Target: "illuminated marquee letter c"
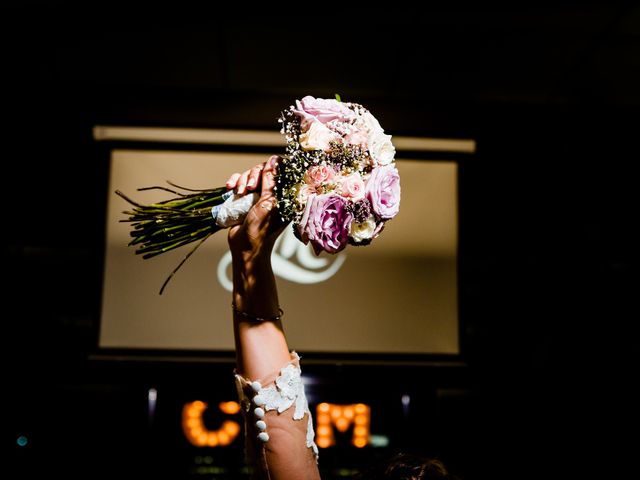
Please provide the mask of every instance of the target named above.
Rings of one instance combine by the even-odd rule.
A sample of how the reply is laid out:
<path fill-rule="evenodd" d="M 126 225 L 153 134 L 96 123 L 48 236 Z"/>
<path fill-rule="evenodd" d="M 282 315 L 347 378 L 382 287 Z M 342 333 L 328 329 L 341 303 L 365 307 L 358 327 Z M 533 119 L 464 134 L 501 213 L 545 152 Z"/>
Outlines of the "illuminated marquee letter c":
<path fill-rule="evenodd" d="M 182 413 L 182 426 L 186 439 L 193 445 L 199 447 L 211 447 L 226 446 L 233 442 L 240 432 L 241 428 L 237 422 L 226 419 L 218 430 L 208 430 L 204 424 L 203 417 L 203 413 L 208 407 L 207 403 L 200 401 L 185 403 Z M 237 414 L 240 410 L 240 405 L 236 402 L 221 402 L 219 405 L 220 410 L 226 414 Z"/>

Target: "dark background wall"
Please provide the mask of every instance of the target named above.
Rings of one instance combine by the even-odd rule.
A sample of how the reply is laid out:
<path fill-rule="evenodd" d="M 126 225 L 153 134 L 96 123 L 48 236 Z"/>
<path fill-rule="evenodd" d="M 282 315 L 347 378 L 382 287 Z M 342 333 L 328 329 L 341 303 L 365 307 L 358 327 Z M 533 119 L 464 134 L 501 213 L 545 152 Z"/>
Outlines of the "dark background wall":
<path fill-rule="evenodd" d="M 637 318 L 631 282 L 637 275 L 635 201 L 640 71 L 640 9 L 632 2 L 592 2 L 588 6 L 559 2 L 553 8 L 483 9 L 383 9 L 366 23 L 357 19 L 358 9 L 297 18 L 273 12 L 198 11 L 187 8 L 134 10 L 115 6 L 93 11 L 33 3 L 0 10 L 3 182 L 3 384 L 8 452 L 25 476 L 53 470 L 81 475 L 97 466 L 115 474 L 127 469 L 142 475 L 162 455 L 113 427 L 127 423 L 150 435 L 127 395 L 165 380 L 176 392 L 204 378 L 226 379 L 227 370 L 213 371 L 202 365 L 126 365 L 88 360 L 97 347 L 107 166 L 98 160 L 90 129 L 97 124 L 251 128 L 276 129 L 275 113 L 302 95 L 341 96 L 367 105 L 393 134 L 477 139 L 478 154 L 461 162 L 461 304 L 465 368 L 451 372 L 433 367 L 402 372 L 419 399 L 422 386 L 434 395 L 425 395 L 424 409 L 433 409 L 436 425 L 430 437 L 414 431 L 415 443 L 446 458 L 463 478 L 500 478 L 557 477 L 622 469 L 632 453 L 619 432 L 632 428 L 633 363 L 638 344 L 631 330 Z M 309 368 L 333 385 L 346 375 L 373 379 L 378 372 L 333 367 Z M 14 446 L 22 431 L 35 440 L 27 449 Z"/>

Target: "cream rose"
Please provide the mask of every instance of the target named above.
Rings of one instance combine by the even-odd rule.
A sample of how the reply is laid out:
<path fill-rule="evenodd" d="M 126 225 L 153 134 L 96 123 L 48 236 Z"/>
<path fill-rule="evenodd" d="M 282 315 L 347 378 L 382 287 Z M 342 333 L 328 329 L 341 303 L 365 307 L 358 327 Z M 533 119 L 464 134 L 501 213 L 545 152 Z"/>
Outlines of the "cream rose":
<path fill-rule="evenodd" d="M 321 150 L 325 151 L 329 149 L 329 145 L 331 141 L 336 141 L 340 139 L 339 135 L 332 131 L 319 121 L 314 121 L 306 132 L 300 135 L 300 144 L 303 150 Z"/>
<path fill-rule="evenodd" d="M 377 132 L 385 133 L 383 129 L 376 118 L 369 112 L 367 111 L 359 118 L 359 122 L 361 122 L 362 128 L 370 135 Z"/>
<path fill-rule="evenodd" d="M 374 217 L 370 217 L 362 222 L 352 221 L 350 226 L 349 233 L 349 237 L 356 243 L 361 243 L 372 239 L 376 229 L 376 223 Z"/>
<path fill-rule="evenodd" d="M 368 143 L 369 145 L 369 152 L 371 156 L 376 164 L 382 166 L 390 164 L 394 159 L 396 151 L 391 141 L 391 135 L 385 135 L 382 131 L 378 131 L 370 135 Z"/>

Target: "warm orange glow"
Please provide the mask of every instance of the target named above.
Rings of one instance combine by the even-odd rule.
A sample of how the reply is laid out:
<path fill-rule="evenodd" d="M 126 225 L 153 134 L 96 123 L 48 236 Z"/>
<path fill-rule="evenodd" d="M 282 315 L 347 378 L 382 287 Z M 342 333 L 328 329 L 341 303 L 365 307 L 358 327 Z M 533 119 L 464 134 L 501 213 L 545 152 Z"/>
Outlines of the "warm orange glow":
<path fill-rule="evenodd" d="M 200 447 L 209 446 L 209 447 L 224 446 L 228 445 L 233 442 L 240 432 L 241 428 L 237 422 L 229 420 L 225 420 L 219 430 L 208 430 L 204 424 L 203 413 L 208 408 L 207 404 L 201 401 L 195 401 L 184 405 L 182 419 L 182 427 L 186 438 L 192 445 Z M 239 405 L 235 402 L 220 402 L 219 407 L 223 413 L 229 414 L 234 411 L 234 403 L 238 408 L 236 412 L 239 411 Z"/>
<path fill-rule="evenodd" d="M 319 448 L 326 448 L 335 444 L 335 438 L 333 433 L 332 424 L 339 432 L 346 432 L 351 425 L 354 425 L 352 444 L 359 448 L 366 446 L 369 438 L 370 408 L 366 405 L 361 403 L 349 405 L 339 405 L 326 403 L 322 403 L 317 406 L 316 416 L 317 420 L 316 432 L 317 430 L 316 442 Z"/>
<path fill-rule="evenodd" d="M 318 424 L 325 423 L 330 423 L 331 419 L 330 415 L 326 413 L 318 413 L 316 417 Z"/>
<path fill-rule="evenodd" d="M 224 431 L 218 431 L 218 438 L 220 445 L 224 446 L 230 444 L 231 442 L 231 436 Z"/>
<path fill-rule="evenodd" d="M 370 406 L 361 403 L 346 405 L 331 404 L 324 402 L 317 405 L 316 416 L 317 421 L 316 428 L 316 444 L 321 448 L 327 448 L 335 444 L 334 428 L 340 432 L 347 432 L 349 428 L 353 426 L 353 433 L 351 443 L 358 448 L 365 447 L 369 442 Z M 208 406 L 205 402 L 199 401 L 184 404 L 182 418 L 182 425 L 185 436 L 192 445 L 199 447 L 221 447 L 229 445 L 237 438 L 241 431 L 241 427 L 238 422 L 230 420 L 224 420 L 218 430 L 210 430 L 205 426 L 203 416 Z M 217 405 L 222 413 L 229 415 L 240 413 L 240 405 L 236 402 L 221 402 Z"/>
<path fill-rule="evenodd" d="M 335 421 L 335 425 L 337 429 L 341 432 L 345 432 L 349 427 L 351 423 L 347 418 L 343 417 L 337 417 Z"/>
<path fill-rule="evenodd" d="M 229 401 L 227 402 L 221 402 L 219 405 L 220 410 L 224 413 L 230 415 L 236 414 L 240 412 L 240 404 L 234 401 Z"/>
<path fill-rule="evenodd" d="M 354 436 L 360 437 L 364 437 L 368 434 L 368 430 L 366 427 L 362 426 L 359 426 L 354 428 Z"/>
<path fill-rule="evenodd" d="M 363 414 L 360 414 L 355 416 L 354 423 L 357 425 L 363 425 L 367 423 L 369 421 L 368 420 L 367 416 Z"/>
<path fill-rule="evenodd" d="M 367 445 L 367 439 L 363 438 L 357 438 L 355 439 L 354 439 L 353 443 L 357 448 L 361 448 Z"/>
<path fill-rule="evenodd" d="M 218 445 L 218 437 L 216 433 L 215 432 L 211 432 L 210 434 L 209 432 L 208 438 L 207 445 L 211 447 L 214 447 Z"/>
<path fill-rule="evenodd" d="M 190 407 L 187 412 L 187 414 L 189 417 L 196 418 L 200 416 L 202 412 L 202 409 L 197 408 L 193 407 Z"/>
<path fill-rule="evenodd" d="M 367 405 L 360 403 L 355 405 L 355 412 L 359 414 L 366 413 L 367 413 L 369 409 L 368 409 Z"/>
<path fill-rule="evenodd" d="M 326 437 L 321 437 L 316 439 L 316 443 L 319 448 L 326 448 L 330 446 L 331 445 L 331 441 Z"/>
<path fill-rule="evenodd" d="M 189 418 L 186 422 L 187 427 L 191 428 L 189 429 L 194 429 L 198 427 L 200 424 L 200 420 L 197 418 Z"/>
<path fill-rule="evenodd" d="M 240 431 L 240 427 L 236 422 L 230 421 L 225 421 L 222 427 L 224 431 L 225 432 L 231 437 L 235 437 L 239 432 Z"/>

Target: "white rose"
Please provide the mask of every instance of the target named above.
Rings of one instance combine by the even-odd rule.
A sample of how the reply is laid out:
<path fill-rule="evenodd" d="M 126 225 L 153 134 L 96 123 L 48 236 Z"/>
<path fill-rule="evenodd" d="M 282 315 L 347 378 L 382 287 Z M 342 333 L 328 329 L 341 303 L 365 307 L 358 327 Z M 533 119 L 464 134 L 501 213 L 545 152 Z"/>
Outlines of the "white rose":
<path fill-rule="evenodd" d="M 383 133 L 384 131 L 378 121 L 371 113 L 367 111 L 359 119 L 362 123 L 362 125 L 366 132 L 370 135 L 375 132 L 379 132 Z"/>
<path fill-rule="evenodd" d="M 370 217 L 363 222 L 352 221 L 350 227 L 349 235 L 354 242 L 359 243 L 366 240 L 370 240 L 373 236 L 374 232 L 376 228 L 376 223 L 373 217 Z"/>
<path fill-rule="evenodd" d="M 396 151 L 391 141 L 391 135 L 385 135 L 382 131 L 378 131 L 369 136 L 369 152 L 375 163 L 382 166 L 391 163 L 394 159 Z"/>
<path fill-rule="evenodd" d="M 300 135 L 300 144 L 303 150 L 321 150 L 325 151 L 328 150 L 330 141 L 340 139 L 339 135 L 332 131 L 319 121 L 314 121 L 306 132 Z"/>

